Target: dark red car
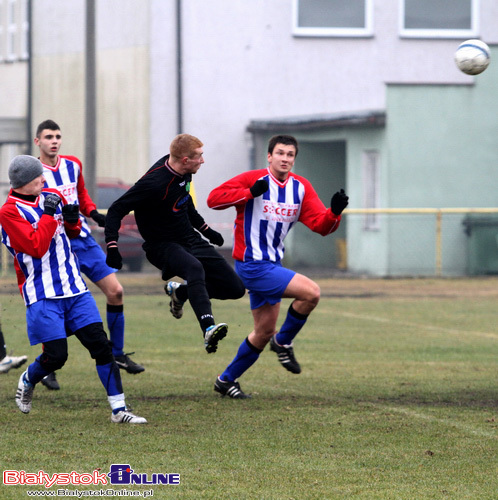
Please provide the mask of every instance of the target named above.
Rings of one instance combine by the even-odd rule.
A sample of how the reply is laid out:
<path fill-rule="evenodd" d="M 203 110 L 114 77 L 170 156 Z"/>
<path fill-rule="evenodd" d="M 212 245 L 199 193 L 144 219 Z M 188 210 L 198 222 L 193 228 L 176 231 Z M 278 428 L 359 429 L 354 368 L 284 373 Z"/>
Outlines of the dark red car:
<path fill-rule="evenodd" d="M 123 218 L 119 234 L 119 249 L 123 259 L 123 263 L 129 271 L 136 272 L 141 272 L 145 256 L 144 252 L 142 248 L 143 240 L 138 230 L 134 215 L 131 213 Z M 131 186 L 117 179 L 99 179 L 97 183 L 97 198 L 96 202 L 100 212 L 105 213 L 112 203 L 129 189 Z M 87 218 L 92 230 L 92 234 L 101 247 L 106 251 L 104 233 L 104 229 L 97 226 L 92 219 Z"/>

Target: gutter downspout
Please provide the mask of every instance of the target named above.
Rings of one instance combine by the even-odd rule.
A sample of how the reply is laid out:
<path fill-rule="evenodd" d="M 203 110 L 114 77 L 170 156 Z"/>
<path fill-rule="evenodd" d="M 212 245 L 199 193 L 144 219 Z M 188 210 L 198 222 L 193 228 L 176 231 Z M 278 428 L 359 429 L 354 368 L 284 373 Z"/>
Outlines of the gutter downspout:
<path fill-rule="evenodd" d="M 177 134 L 183 133 L 183 104 L 182 102 L 183 98 L 182 75 L 182 11 L 182 4 L 181 0 L 176 0 L 176 33 L 177 37 L 176 42 L 176 63 L 177 97 Z"/>
<path fill-rule="evenodd" d="M 28 35 L 27 46 L 28 56 L 27 79 L 27 98 L 26 121 L 26 154 L 32 154 L 33 143 L 31 139 L 31 126 L 33 110 L 33 100 L 32 96 L 33 80 L 33 65 L 32 58 L 33 60 L 32 50 L 33 46 L 32 39 L 32 0 L 28 0 L 27 5 L 28 29 Z"/>

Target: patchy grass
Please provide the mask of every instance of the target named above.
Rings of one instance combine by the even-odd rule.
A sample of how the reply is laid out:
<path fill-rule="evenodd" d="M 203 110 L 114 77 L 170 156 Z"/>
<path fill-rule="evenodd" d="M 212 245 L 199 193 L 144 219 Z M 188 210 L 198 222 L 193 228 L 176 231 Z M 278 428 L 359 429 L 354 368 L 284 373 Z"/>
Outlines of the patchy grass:
<path fill-rule="evenodd" d="M 134 411 L 150 420 L 147 426 L 112 425 L 107 400 L 88 354 L 73 337 L 70 341 L 70 358 L 58 377 L 62 390 L 53 393 L 41 385 L 35 389 L 32 412 L 28 415 L 19 413 L 13 399 L 20 371 L 16 369 L 0 377 L 0 421 L 2 425 L 1 469 L 35 473 L 108 472 L 111 464 L 129 464 L 136 473 L 180 473 L 182 483 L 177 486 L 128 486 L 128 492 L 154 492 L 153 498 L 224 499 L 441 499 L 494 499 L 498 490 L 498 392 L 496 383 L 498 348 L 497 280 L 322 280 L 322 301 L 295 342 L 295 353 L 304 370 L 299 376 L 286 372 L 267 348 L 255 366 L 240 379 L 243 390 L 253 394 L 251 400 L 237 401 L 219 397 L 213 390 L 214 379 L 232 359 L 238 346 L 253 327 L 247 298 L 229 302 L 214 301 L 215 318 L 230 325 L 229 336 L 221 343 L 217 354 L 207 355 L 203 348 L 201 333 L 189 306 L 182 321 L 171 318 L 160 280 L 154 275 L 122 275 L 126 293 L 127 349 L 136 352 L 133 358 L 146 366 L 146 373 L 134 376 L 123 373 L 125 392 Z M 2 321 L 8 347 L 32 360 L 40 353 L 39 347 L 28 347 L 24 321 L 24 306 L 18 294 L 1 295 Z M 42 487 L 0 485 L 1 499 L 26 498 L 28 490 L 46 490 Z M 63 486 L 63 490 L 97 491 L 102 486 Z M 103 296 L 94 293 L 103 312 Z M 127 485 L 107 485 L 117 491 Z"/>

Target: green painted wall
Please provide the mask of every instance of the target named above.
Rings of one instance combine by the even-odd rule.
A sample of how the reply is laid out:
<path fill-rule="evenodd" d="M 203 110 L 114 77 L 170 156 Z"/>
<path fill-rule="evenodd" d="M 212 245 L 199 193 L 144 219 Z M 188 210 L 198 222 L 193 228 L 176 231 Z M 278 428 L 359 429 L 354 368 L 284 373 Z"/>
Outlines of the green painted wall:
<path fill-rule="evenodd" d="M 348 127 L 294 132 L 302 147 L 294 171 L 311 179 L 324 204 L 328 204 L 333 191 L 345 185 L 350 201 L 349 208 L 363 208 L 362 154 L 371 148 L 380 152 L 380 208 L 477 208 L 498 206 L 498 50 L 492 47 L 492 63 L 484 73 L 469 80 L 469 85 L 386 85 L 386 127 Z M 339 232 L 325 239 L 302 227 L 296 227 L 287 240 L 287 264 L 292 265 L 322 266 L 326 269 L 336 268 L 338 263 L 337 248 L 334 239 L 346 238 L 348 269 L 351 273 L 381 276 L 411 276 L 434 275 L 436 271 L 436 219 L 434 215 L 381 215 L 379 230 L 364 230 L 364 215 L 347 214 Z M 462 223 L 466 215 L 443 215 L 442 228 L 442 274 L 448 276 L 467 275 L 470 261 L 475 263 L 469 239 Z M 267 141 L 272 134 L 255 134 L 256 167 L 263 167 Z"/>
<path fill-rule="evenodd" d="M 386 106 L 387 116 L 385 162 L 386 171 L 382 188 L 387 193 L 385 206 L 395 208 L 409 207 L 456 208 L 496 207 L 498 202 L 498 64 L 491 64 L 486 72 L 474 78 L 474 84 L 455 86 L 419 86 L 387 85 Z M 389 255 L 386 271 L 389 275 L 408 274 L 431 274 L 434 270 L 435 221 L 426 216 L 392 218 L 388 230 L 388 249 L 381 250 Z M 464 215 L 443 215 L 442 235 L 443 275 L 461 275 L 468 271 L 469 254 L 469 241 L 462 224 Z"/>

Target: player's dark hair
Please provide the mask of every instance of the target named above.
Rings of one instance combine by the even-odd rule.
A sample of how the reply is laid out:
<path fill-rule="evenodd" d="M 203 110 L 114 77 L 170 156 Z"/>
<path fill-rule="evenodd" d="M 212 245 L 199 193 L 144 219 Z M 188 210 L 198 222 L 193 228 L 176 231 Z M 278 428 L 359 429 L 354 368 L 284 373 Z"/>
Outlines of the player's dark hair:
<path fill-rule="evenodd" d="M 40 137 L 42 131 L 46 129 L 51 130 L 60 130 L 60 128 L 58 124 L 52 120 L 48 119 L 40 123 L 37 128 L 36 133 L 36 137 Z"/>
<path fill-rule="evenodd" d="M 272 154 L 276 145 L 278 144 L 291 145 L 295 147 L 295 155 L 297 158 L 298 150 L 298 143 L 295 137 L 288 135 L 276 135 L 271 138 L 269 142 L 268 149 L 268 153 Z"/>

